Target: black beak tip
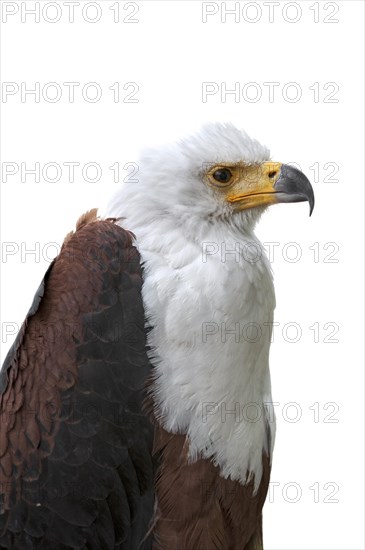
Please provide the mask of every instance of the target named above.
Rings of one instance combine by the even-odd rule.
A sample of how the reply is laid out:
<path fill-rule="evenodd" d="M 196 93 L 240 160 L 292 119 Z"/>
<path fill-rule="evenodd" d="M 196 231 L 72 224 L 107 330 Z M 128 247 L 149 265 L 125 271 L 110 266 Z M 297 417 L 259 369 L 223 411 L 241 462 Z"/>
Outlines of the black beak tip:
<path fill-rule="evenodd" d="M 309 180 L 302 172 L 293 166 L 285 164 L 282 164 L 281 171 L 279 178 L 274 186 L 277 192 L 282 193 L 287 197 L 282 202 L 295 202 L 308 201 L 310 209 L 309 215 L 311 216 L 313 211 L 315 202 L 313 189 Z"/>
<path fill-rule="evenodd" d="M 314 207 L 315 202 L 314 199 L 314 195 L 310 200 L 309 198 L 309 203 L 310 209 L 309 216 L 311 217 Z"/>

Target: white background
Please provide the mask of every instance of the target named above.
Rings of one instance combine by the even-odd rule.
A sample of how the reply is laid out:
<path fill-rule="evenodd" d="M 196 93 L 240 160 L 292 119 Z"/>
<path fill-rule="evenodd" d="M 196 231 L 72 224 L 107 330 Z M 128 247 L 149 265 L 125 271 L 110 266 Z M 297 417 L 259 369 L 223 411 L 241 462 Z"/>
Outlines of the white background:
<path fill-rule="evenodd" d="M 257 233 L 263 242 L 276 244 L 272 264 L 277 295 L 276 326 L 271 354 L 272 386 L 278 422 L 271 491 L 264 510 L 264 534 L 266 550 L 364 550 L 363 527 L 363 289 L 363 93 L 363 5 L 362 1 L 330 2 L 254 2 L 202 3 L 198 1 L 156 1 L 91 3 L 82 0 L 74 3 L 74 22 L 70 23 L 70 8 L 63 2 L 40 2 L 40 21 L 26 11 L 35 7 L 35 2 L 2 2 L 2 80 L 20 92 L 2 96 L 2 170 L 19 169 L 2 182 L 1 195 L 1 297 L 2 359 L 6 354 L 50 260 L 82 211 L 102 204 L 121 183 L 113 183 L 112 165 L 119 163 L 121 180 L 127 176 L 124 164 L 137 161 L 141 146 L 168 141 L 195 130 L 205 121 L 231 121 L 270 147 L 273 160 L 298 163 L 314 184 L 316 204 L 312 218 L 308 218 L 308 203 L 273 206 L 261 221 Z M 57 163 L 63 171 L 59 182 L 46 181 L 56 176 L 52 169 L 37 183 L 33 174 L 21 174 L 21 162 L 28 170 L 38 162 L 41 169 L 49 162 Z M 99 182 L 91 183 L 82 177 L 82 166 L 96 162 L 103 172 Z M 122 102 L 135 86 L 122 89 L 130 81 L 138 85 L 134 103 Z M 38 81 L 40 88 L 39 103 L 32 94 L 21 98 L 21 90 L 34 88 Z M 91 102 L 95 89 L 84 86 L 95 81 L 103 93 L 99 101 Z M 210 82 L 217 93 L 202 99 L 203 82 Z M 71 102 L 64 82 L 80 83 Z M 78 162 L 73 183 L 64 162 Z M 54 81 L 62 92 L 59 101 L 51 102 L 56 89 L 45 86 Z M 114 92 L 108 88 L 118 81 L 121 101 L 114 102 Z M 224 86 L 238 89 L 239 96 L 221 94 Z M 224 10 L 236 7 L 236 15 L 224 15 Z M 274 95 L 269 97 L 269 83 L 275 82 Z M 204 10 L 212 13 L 202 22 Z M 119 22 L 114 21 L 119 3 Z M 312 166 L 319 166 L 318 179 Z M 95 177 L 91 168 L 86 177 Z M 299 89 L 301 97 L 293 101 Z"/>

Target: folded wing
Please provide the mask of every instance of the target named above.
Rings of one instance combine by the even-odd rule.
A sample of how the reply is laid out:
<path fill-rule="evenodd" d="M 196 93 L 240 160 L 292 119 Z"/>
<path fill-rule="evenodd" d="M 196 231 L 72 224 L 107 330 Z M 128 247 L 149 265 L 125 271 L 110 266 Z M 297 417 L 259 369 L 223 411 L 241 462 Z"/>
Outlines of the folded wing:
<path fill-rule="evenodd" d="M 147 533 L 154 506 L 153 484 L 154 466 L 152 456 L 153 429 L 142 407 L 145 383 L 151 368 L 146 353 L 145 321 L 141 295 L 142 275 L 138 251 L 133 245 L 133 236 L 112 221 L 98 221 L 91 215 L 80 222 L 76 231 L 67 238 L 59 255 L 50 266 L 37 292 L 27 317 L 18 336 L 5 361 L 0 376 L 0 548 L 16 549 L 83 548 L 136 549 Z M 150 542 L 146 539 L 140 548 L 150 548 Z"/>

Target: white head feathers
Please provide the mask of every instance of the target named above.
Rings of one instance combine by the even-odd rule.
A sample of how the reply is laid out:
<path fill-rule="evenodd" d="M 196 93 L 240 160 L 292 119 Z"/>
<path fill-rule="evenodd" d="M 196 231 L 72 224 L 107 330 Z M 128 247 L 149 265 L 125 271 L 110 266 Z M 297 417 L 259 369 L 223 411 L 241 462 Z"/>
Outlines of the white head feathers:
<path fill-rule="evenodd" d="M 231 223 L 251 229 L 265 208 L 261 208 L 236 214 L 232 219 L 232 208 L 213 190 L 204 184 L 203 174 L 212 164 L 228 162 L 232 164 L 240 161 L 249 164 L 257 164 L 269 160 L 269 150 L 230 123 L 210 123 L 203 126 L 199 133 L 160 148 L 143 150 L 138 163 L 138 183 L 124 184 L 118 191 L 109 205 L 105 215 L 116 217 L 124 217 L 127 208 L 129 218 L 136 216 L 136 224 L 141 225 L 143 215 L 146 224 L 161 223 L 167 218 L 174 219 L 174 224 L 184 225 L 187 232 L 191 226 L 194 235 L 204 234 L 204 222 L 210 222 L 212 217 L 225 218 Z M 200 225 L 203 233 L 198 229 Z"/>

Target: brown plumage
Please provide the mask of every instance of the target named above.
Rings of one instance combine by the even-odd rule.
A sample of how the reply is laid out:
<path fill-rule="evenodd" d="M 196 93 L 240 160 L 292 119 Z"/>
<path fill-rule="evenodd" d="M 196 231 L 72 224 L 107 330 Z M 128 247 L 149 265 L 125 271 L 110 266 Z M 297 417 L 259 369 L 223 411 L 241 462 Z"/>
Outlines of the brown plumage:
<path fill-rule="evenodd" d="M 263 454 L 263 476 L 257 492 L 253 495 L 253 480 L 244 486 L 237 482 L 220 477 L 218 468 L 209 460 L 201 459 L 189 464 L 187 458 L 187 441 L 185 436 L 169 434 L 156 424 L 154 443 L 154 450 L 161 453 L 161 463 L 156 479 L 156 494 L 157 502 L 154 533 L 156 550 L 262 550 L 262 509 L 267 493 L 270 474 L 270 464 L 267 456 Z"/>
<path fill-rule="evenodd" d="M 83 548 L 136 549 L 148 528 L 153 508 L 153 475 L 152 446 L 153 428 L 146 416 L 142 415 L 143 387 L 150 370 L 145 348 L 144 315 L 141 296 L 142 275 L 138 250 L 133 246 L 131 234 L 110 221 L 97 221 L 93 211 L 79 219 L 76 232 L 68 235 L 59 256 L 50 266 L 37 292 L 32 306 L 17 338 L 4 363 L 0 378 L 0 547 L 14 550 Z"/>

